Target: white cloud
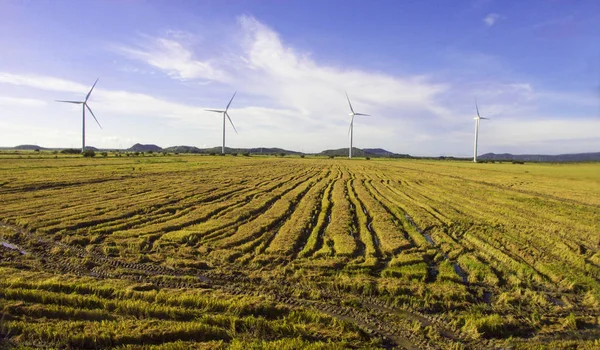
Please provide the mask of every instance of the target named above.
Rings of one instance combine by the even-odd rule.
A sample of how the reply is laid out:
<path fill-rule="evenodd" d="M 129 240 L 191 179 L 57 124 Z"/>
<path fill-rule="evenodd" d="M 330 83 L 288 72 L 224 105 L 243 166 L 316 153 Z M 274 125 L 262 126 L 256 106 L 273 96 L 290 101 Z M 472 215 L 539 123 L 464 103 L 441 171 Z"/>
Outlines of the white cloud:
<path fill-rule="evenodd" d="M 0 96 L 0 106 L 22 106 L 37 107 L 41 107 L 46 106 L 46 102 L 41 100 L 26 98 L 10 97 L 6 97 Z"/>
<path fill-rule="evenodd" d="M 45 76 L 30 75 L 14 74 L 6 72 L 0 72 L 0 83 L 4 83 L 13 85 L 24 86 L 45 90 L 52 91 L 79 92 L 86 91 L 92 86 L 88 86 L 67 80 L 53 77 Z"/>
<path fill-rule="evenodd" d="M 600 120 L 591 118 L 575 118 L 568 120 L 549 117 L 539 117 L 535 119 L 522 118 L 498 119 L 488 121 L 480 127 L 480 138 L 483 144 L 487 144 L 486 151 L 498 153 L 508 152 L 519 153 L 539 153 L 560 154 L 586 151 L 591 152 L 600 151 L 600 138 L 597 131 L 600 130 Z M 589 147 L 595 144 L 595 148 Z"/>
<path fill-rule="evenodd" d="M 489 27 L 493 26 L 498 20 L 502 18 L 499 14 L 493 13 L 491 13 L 484 17 L 483 22 Z"/>

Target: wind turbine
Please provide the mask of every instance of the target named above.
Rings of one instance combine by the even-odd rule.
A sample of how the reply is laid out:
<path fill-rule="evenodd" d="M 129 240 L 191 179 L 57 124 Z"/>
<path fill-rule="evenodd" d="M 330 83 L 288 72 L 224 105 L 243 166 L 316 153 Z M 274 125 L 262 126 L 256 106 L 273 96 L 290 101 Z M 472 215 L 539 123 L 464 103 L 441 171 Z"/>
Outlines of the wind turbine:
<path fill-rule="evenodd" d="M 238 134 L 238 133 L 228 113 L 227 112 L 237 92 L 238 91 L 234 92 L 234 93 L 225 110 L 221 110 L 205 109 L 207 111 L 219 113 L 223 113 L 223 139 L 222 150 L 222 154 L 225 154 L 225 130 L 226 122 L 225 118 L 226 116 L 229 120 L 236 134 Z"/>
<path fill-rule="evenodd" d="M 92 115 L 94 119 L 97 123 L 102 130 L 102 128 L 100 124 L 91 109 L 87 103 L 90 96 L 93 90 L 99 79 L 99 77 L 95 82 L 90 90 L 86 96 L 85 100 L 83 101 L 74 101 L 56 100 L 56 102 L 60 102 L 76 104 L 81 104 L 82 106 L 83 111 L 82 124 L 82 152 L 86 151 L 85 150 L 85 122 L 86 108 Z"/>
<path fill-rule="evenodd" d="M 475 130 L 474 149 L 474 155 L 473 162 L 477 162 L 477 156 L 478 138 L 478 133 L 480 120 L 489 120 L 489 118 L 485 118 L 481 117 L 478 108 L 477 101 L 476 104 L 477 117 L 474 118 L 476 122 Z"/>
<path fill-rule="evenodd" d="M 350 145 L 349 150 L 349 159 L 353 158 L 352 157 L 353 137 L 353 124 L 354 118 L 356 115 L 363 116 L 371 116 L 367 114 L 357 113 L 355 113 L 352 106 L 347 93 L 345 91 L 349 105 L 351 111 L 352 112 L 348 114 L 351 116 L 351 122 L 349 128 Z"/>

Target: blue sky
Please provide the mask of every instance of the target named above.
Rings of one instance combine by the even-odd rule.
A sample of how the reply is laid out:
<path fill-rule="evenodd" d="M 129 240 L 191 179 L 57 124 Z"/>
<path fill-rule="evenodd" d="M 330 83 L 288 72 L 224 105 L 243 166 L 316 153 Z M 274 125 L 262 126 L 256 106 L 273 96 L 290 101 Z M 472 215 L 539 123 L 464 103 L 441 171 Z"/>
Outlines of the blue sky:
<path fill-rule="evenodd" d="M 87 144 L 99 147 L 128 147 L 134 143 L 155 143 L 161 146 L 186 145 L 209 147 L 221 144 L 221 118 L 203 108 L 223 108 L 235 90 L 239 91 L 230 112 L 239 134 L 227 127 L 227 145 L 233 147 L 280 147 L 308 152 L 347 147 L 349 119 L 344 90 L 348 91 L 356 111 L 373 115 L 355 119 L 355 147 L 381 147 L 396 152 L 417 155 L 446 155 L 467 156 L 472 154 L 474 103 L 477 99 L 482 115 L 492 119 L 481 123 L 479 153 L 562 153 L 600 151 L 600 1 L 537 0 L 525 1 L 478 0 L 468 1 L 111 1 L 9 1 L 0 3 L 0 145 L 37 144 L 48 147 L 78 147 L 81 142 L 81 114 L 78 106 L 56 103 L 55 99 L 82 100 L 96 78 L 101 78 L 89 102 L 104 129 L 87 119 Z"/>

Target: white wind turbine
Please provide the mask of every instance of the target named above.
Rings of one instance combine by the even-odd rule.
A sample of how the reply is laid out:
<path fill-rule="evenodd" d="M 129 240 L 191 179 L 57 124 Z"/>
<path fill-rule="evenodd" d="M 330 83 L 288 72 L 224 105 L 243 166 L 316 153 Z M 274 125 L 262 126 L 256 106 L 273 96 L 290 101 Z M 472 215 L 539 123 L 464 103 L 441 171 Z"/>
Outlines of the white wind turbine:
<path fill-rule="evenodd" d="M 349 156 L 350 160 L 352 157 L 353 137 L 353 126 L 354 116 L 358 115 L 361 116 L 371 116 L 367 114 L 357 113 L 355 113 L 352 106 L 347 93 L 345 91 L 349 105 L 351 112 L 349 115 L 351 116 L 351 122 L 349 128 L 350 145 L 349 150 Z"/>
<path fill-rule="evenodd" d="M 237 135 L 237 131 L 228 113 L 227 112 L 237 92 L 238 91 L 236 91 L 227 105 L 225 110 L 221 110 L 205 109 L 207 111 L 219 113 L 223 113 L 223 139 L 222 150 L 222 154 L 225 154 L 225 129 L 226 123 L 225 118 L 226 116 L 229 120 L 233 128 Z"/>
<path fill-rule="evenodd" d="M 473 162 L 477 162 L 477 156 L 478 138 L 478 133 L 480 120 L 489 120 L 489 118 L 485 118 L 481 117 L 478 108 L 477 101 L 476 104 L 477 117 L 474 118 L 476 122 L 475 130 L 474 149 L 474 155 Z"/>
<path fill-rule="evenodd" d="M 86 97 L 84 101 L 75 101 L 55 100 L 58 102 L 70 103 L 75 104 L 81 104 L 82 106 L 83 111 L 82 124 L 82 152 L 86 151 L 85 150 L 85 121 L 86 107 L 89 112 L 90 112 L 97 123 L 102 130 L 102 128 L 100 124 L 91 109 L 87 103 L 90 96 L 94 88 L 97 83 L 99 78 L 95 81 L 95 82 L 90 90 L 86 96 Z"/>

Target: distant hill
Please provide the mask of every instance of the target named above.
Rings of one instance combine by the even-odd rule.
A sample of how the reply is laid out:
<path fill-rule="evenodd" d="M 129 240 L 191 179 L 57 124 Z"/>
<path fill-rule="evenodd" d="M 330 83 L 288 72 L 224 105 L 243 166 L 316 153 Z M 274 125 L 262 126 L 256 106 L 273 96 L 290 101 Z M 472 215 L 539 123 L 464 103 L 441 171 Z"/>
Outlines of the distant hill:
<path fill-rule="evenodd" d="M 44 148 L 37 145 L 19 145 L 13 148 L 16 150 L 37 150 L 35 149 L 42 150 L 47 150 L 47 148 Z"/>
<path fill-rule="evenodd" d="M 173 146 L 162 149 L 166 152 L 177 153 L 203 153 L 203 149 L 197 148 L 199 147 L 189 146 L 185 146 L 181 145 L 183 146 Z"/>
<path fill-rule="evenodd" d="M 156 145 L 152 144 L 141 144 L 137 143 L 133 145 L 133 146 L 126 150 L 126 151 L 137 152 L 150 152 L 148 151 L 156 152 L 160 152 L 164 149 Z"/>
<path fill-rule="evenodd" d="M 333 149 L 325 150 L 318 154 L 319 155 L 327 156 L 346 157 L 348 156 L 348 148 L 341 148 L 339 149 Z M 364 157 L 366 153 L 362 150 L 354 147 L 353 146 L 352 151 L 353 156 L 360 157 Z"/>
<path fill-rule="evenodd" d="M 363 150 L 367 156 L 374 157 L 382 157 L 403 158 L 411 158 L 413 157 L 408 154 L 400 154 L 391 152 L 384 149 L 378 148 L 364 148 Z"/>
<path fill-rule="evenodd" d="M 246 152 L 253 154 L 279 154 L 283 153 L 289 155 L 299 155 L 303 153 L 301 152 L 292 151 L 288 150 L 279 148 L 272 148 L 262 147 L 260 148 L 255 148 L 245 149 Z"/>
<path fill-rule="evenodd" d="M 224 151 L 228 154 L 235 153 L 241 154 L 245 153 L 256 154 L 279 154 L 283 153 L 289 155 L 299 155 L 303 153 L 297 152 L 283 149 L 279 148 L 268 148 L 264 147 L 260 148 L 232 148 L 226 147 Z M 167 152 L 178 153 L 197 153 L 208 154 L 212 153 L 219 154 L 222 152 L 222 148 L 218 146 L 210 148 L 199 148 L 192 146 L 174 146 L 163 149 Z"/>
<path fill-rule="evenodd" d="M 366 153 L 364 154 L 369 154 L 381 156 L 389 156 L 394 154 L 394 153 L 381 148 L 363 148 L 362 150 Z"/>
<path fill-rule="evenodd" d="M 535 154 L 515 155 L 507 153 L 499 154 L 489 153 L 479 156 L 478 159 L 487 160 L 509 160 L 537 162 L 572 162 L 595 161 L 600 161 L 600 152 L 593 153 L 564 154 L 558 155 L 539 155 Z"/>
<path fill-rule="evenodd" d="M 352 150 L 352 155 L 358 157 L 381 157 L 404 158 L 411 158 L 411 156 L 407 154 L 398 154 L 379 148 L 369 148 L 361 149 L 353 147 Z M 319 155 L 329 156 L 344 157 L 348 157 L 348 148 L 343 148 L 339 149 L 335 149 L 322 151 Z"/>

